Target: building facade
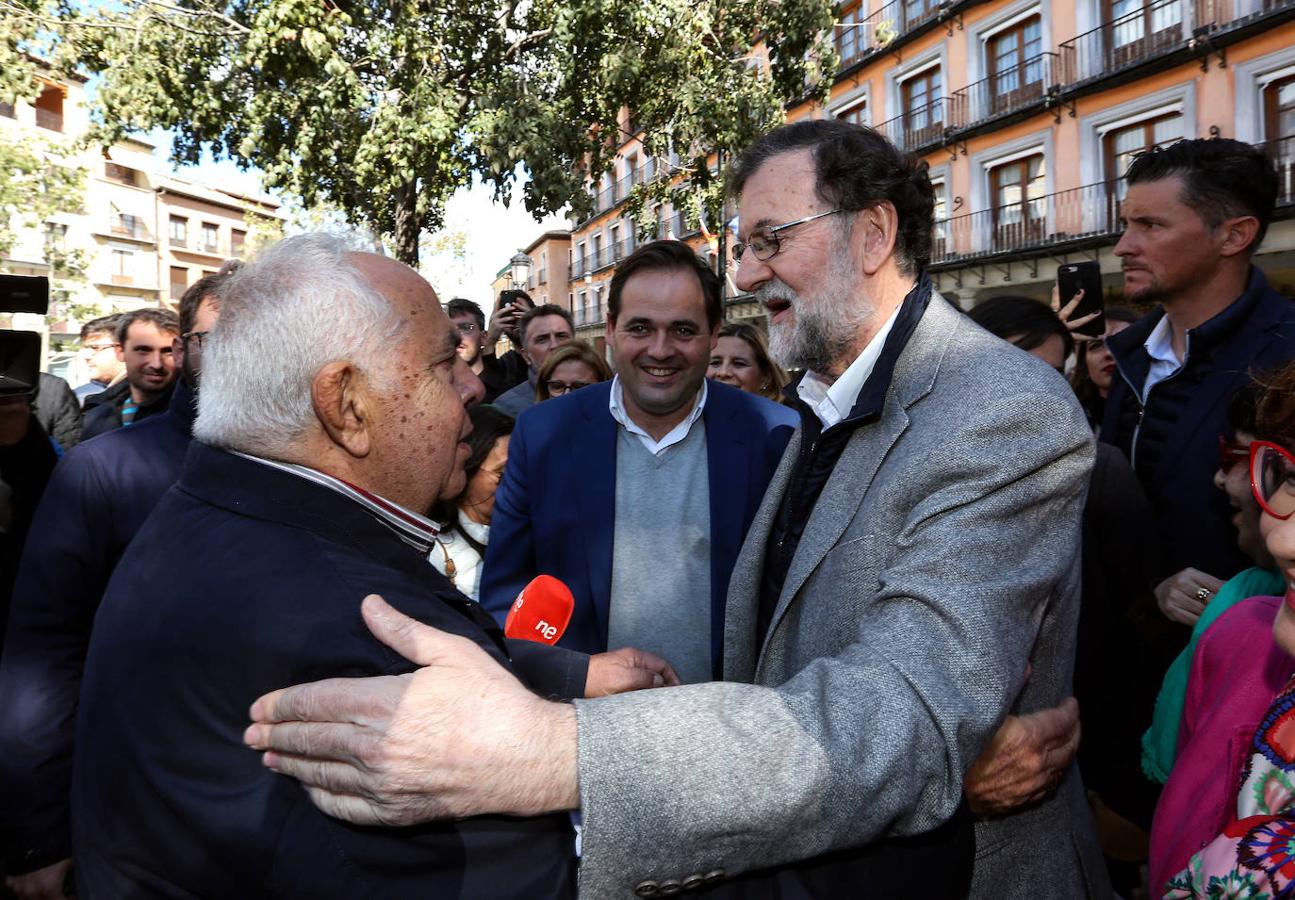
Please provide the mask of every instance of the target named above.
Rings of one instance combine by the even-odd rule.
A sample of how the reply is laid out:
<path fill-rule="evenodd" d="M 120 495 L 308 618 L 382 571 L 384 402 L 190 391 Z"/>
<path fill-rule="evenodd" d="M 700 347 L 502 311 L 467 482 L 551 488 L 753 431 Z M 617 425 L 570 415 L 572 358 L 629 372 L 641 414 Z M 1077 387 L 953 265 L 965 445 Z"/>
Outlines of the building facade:
<path fill-rule="evenodd" d="M 1118 236 L 1124 172 L 1135 152 L 1186 137 L 1230 137 L 1264 146 L 1279 170 L 1282 185 L 1277 216 L 1255 260 L 1284 293 L 1295 293 L 1295 0 L 870 0 L 847 0 L 838 6 L 834 40 L 841 63 L 825 104 L 803 101 L 789 105 L 787 118 L 834 117 L 870 126 L 927 160 L 936 196 L 932 276 L 939 290 L 966 308 L 990 296 L 1013 292 L 1046 299 L 1059 264 L 1088 259 L 1100 261 L 1110 302 L 1118 301 L 1122 284 L 1118 259 L 1111 253 Z M 636 229 L 625 213 L 625 200 L 638 182 L 670 174 L 671 161 L 646 159 L 638 139 L 629 139 L 618 151 L 614 169 L 592 185 L 593 215 L 572 224 L 570 302 L 581 336 L 592 339 L 604 331 L 606 287 L 616 262 L 633 249 Z M 697 218 L 667 205 L 652 210 L 657 236 L 681 238 L 715 259 L 719 243 L 697 226 Z M 729 319 L 763 319 L 762 308 L 736 291 L 729 276 L 726 286 Z"/>
<path fill-rule="evenodd" d="M 158 171 L 152 143 L 128 138 L 106 149 L 79 147 L 90 126 L 84 82 L 43 80 L 34 103 L 0 104 L 0 140 L 14 141 L 49 159 L 80 168 L 85 178 L 79 207 L 55 212 L 44 223 L 18 228 L 14 245 L 0 261 L 0 273 L 51 277 L 50 314 L 45 317 L 25 316 L 11 325 L 42 333 L 45 368 L 77 385 L 86 379 L 74 347 L 82 320 L 105 314 L 177 302 L 185 287 L 206 273 L 215 272 L 226 259 L 240 256 L 247 244 L 282 232 L 278 201 L 266 196 L 252 197 L 199 185 Z M 79 274 L 56 269 L 50 261 L 69 257 L 85 263 Z"/>

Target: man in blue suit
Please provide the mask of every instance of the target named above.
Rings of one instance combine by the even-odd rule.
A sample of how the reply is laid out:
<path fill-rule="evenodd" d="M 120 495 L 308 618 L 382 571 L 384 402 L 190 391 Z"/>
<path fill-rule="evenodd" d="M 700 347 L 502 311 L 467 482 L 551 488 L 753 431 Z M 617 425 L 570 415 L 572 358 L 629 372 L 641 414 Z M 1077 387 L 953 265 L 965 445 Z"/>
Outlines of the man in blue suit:
<path fill-rule="evenodd" d="M 482 606 L 502 621 L 518 592 L 537 574 L 549 574 L 567 583 L 576 599 L 574 616 L 559 645 L 593 654 L 620 645 L 638 647 L 666 658 L 685 682 L 706 681 L 721 675 L 725 601 L 729 578 L 745 535 L 797 420 L 787 408 L 703 378 L 722 315 L 719 279 L 684 243 L 660 240 L 641 247 L 620 265 L 608 291 L 607 337 L 618 371 L 616 379 L 537 406 L 521 415 L 511 440 L 508 464 L 498 491 L 481 590 Z"/>

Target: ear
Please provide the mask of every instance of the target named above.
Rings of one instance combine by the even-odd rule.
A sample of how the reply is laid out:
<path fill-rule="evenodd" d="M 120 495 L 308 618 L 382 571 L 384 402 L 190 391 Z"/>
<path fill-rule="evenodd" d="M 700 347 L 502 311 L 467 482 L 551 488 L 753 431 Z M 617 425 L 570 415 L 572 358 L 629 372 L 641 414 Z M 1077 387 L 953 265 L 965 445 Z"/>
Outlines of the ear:
<path fill-rule="evenodd" d="M 120 344 L 116 344 L 114 350 L 117 360 L 124 363 L 126 359 L 125 348 L 124 342 Z"/>
<path fill-rule="evenodd" d="M 185 352 L 185 345 L 179 336 L 174 336 L 172 342 L 172 348 L 173 358 L 177 367 L 182 367 L 184 362 Z"/>
<path fill-rule="evenodd" d="M 853 243 L 861 249 L 862 271 L 869 276 L 875 275 L 892 255 L 896 244 L 898 225 L 898 215 L 893 205 L 886 200 L 861 211 L 854 225 Z"/>
<path fill-rule="evenodd" d="M 1219 252 L 1226 257 L 1233 256 L 1251 250 L 1259 230 L 1259 223 L 1257 218 L 1252 216 L 1243 216 L 1224 221 L 1219 227 L 1224 239 Z"/>
<path fill-rule="evenodd" d="M 720 329 L 722 326 L 722 322 L 717 322 L 711 329 L 709 348 L 712 353 L 716 348 Z"/>
<path fill-rule="evenodd" d="M 614 337 L 616 320 L 609 315 L 606 319 L 605 326 L 605 339 L 608 345 L 614 347 L 615 343 Z"/>
<path fill-rule="evenodd" d="M 348 455 L 357 458 L 365 458 L 372 450 L 371 429 L 373 421 L 367 393 L 364 389 L 364 380 L 357 369 L 345 361 L 335 361 L 320 369 L 312 381 L 311 390 L 312 406 L 320 425 L 331 441 Z"/>

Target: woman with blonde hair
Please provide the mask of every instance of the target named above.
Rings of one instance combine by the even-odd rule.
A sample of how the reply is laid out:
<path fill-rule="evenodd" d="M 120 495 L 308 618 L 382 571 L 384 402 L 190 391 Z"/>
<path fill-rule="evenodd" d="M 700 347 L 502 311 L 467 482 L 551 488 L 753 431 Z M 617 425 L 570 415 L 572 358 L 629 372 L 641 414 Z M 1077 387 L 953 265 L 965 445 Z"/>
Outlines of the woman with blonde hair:
<path fill-rule="evenodd" d="M 541 402 L 570 392 L 593 383 L 609 380 L 613 375 L 606 361 L 583 341 L 571 341 L 556 347 L 549 352 L 537 375 L 536 390 L 536 402 Z"/>
<path fill-rule="evenodd" d="M 783 368 L 771 358 L 764 333 L 753 325 L 746 323 L 727 323 L 720 327 L 718 341 L 711 355 L 707 377 L 759 395 L 776 402 L 783 402 L 783 390 L 790 378 Z"/>

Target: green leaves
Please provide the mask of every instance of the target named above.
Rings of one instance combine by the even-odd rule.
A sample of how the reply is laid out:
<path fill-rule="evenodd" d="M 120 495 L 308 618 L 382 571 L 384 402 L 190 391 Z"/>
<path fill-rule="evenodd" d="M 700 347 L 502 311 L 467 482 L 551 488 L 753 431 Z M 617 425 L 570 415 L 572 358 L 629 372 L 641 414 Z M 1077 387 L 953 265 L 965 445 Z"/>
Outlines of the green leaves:
<path fill-rule="evenodd" d="M 711 151 L 733 152 L 782 119 L 784 104 L 801 96 L 820 65 L 835 69 L 828 42 L 833 10 L 829 0 L 481 0 L 180 0 L 120 0 L 79 11 L 51 0 L 0 0 L 0 23 L 7 36 L 0 48 L 0 92 L 31 84 L 21 49 L 46 37 L 45 52 L 102 76 L 96 89 L 100 108 L 94 139 L 107 144 L 131 130 L 175 129 L 174 157 L 194 162 L 205 146 L 264 172 L 268 185 L 297 195 L 305 204 L 339 208 L 353 223 L 393 239 L 400 259 L 417 262 L 419 234 L 439 226 L 445 203 L 456 189 L 479 177 L 508 203 L 519 163 L 531 174 L 522 201 L 538 218 L 570 204 L 579 214 L 590 207 L 586 183 L 608 169 L 626 136 L 619 131 L 625 107 L 648 133 L 646 152 L 665 156 L 673 146 L 684 160 L 682 186 L 660 183 L 639 191 L 692 197 L 692 207 L 718 211 L 719 183 L 705 167 Z M 762 36 L 764 49 L 753 53 L 751 44 Z"/>

